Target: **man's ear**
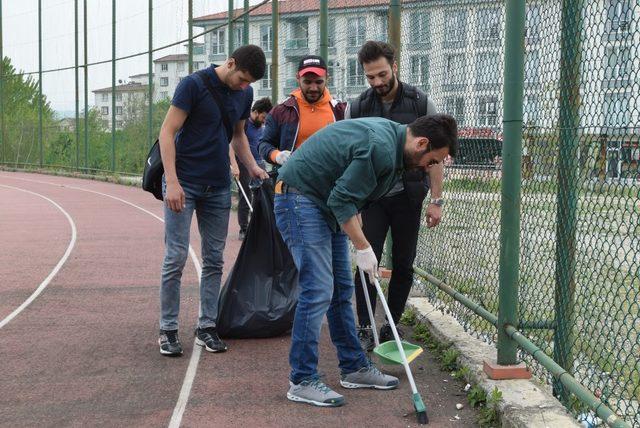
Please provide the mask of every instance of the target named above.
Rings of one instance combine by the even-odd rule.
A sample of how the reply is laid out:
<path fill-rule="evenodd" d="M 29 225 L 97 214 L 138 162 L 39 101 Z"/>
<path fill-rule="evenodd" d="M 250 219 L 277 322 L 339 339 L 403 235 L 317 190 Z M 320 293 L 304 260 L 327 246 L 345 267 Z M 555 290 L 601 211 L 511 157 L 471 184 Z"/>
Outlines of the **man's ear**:
<path fill-rule="evenodd" d="M 226 64 L 229 69 L 229 70 L 233 70 L 235 67 L 235 59 L 233 58 L 228 58 Z"/>
<path fill-rule="evenodd" d="M 421 150 L 426 150 L 427 152 L 430 151 L 430 142 L 428 137 L 419 137 L 417 142 L 418 144 L 418 149 Z"/>

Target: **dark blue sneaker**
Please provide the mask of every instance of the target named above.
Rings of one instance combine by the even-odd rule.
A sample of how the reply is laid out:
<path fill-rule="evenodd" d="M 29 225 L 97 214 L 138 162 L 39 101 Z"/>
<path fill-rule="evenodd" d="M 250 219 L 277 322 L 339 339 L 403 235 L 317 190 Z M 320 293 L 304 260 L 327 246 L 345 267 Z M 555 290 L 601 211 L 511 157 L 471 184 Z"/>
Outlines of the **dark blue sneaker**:
<path fill-rule="evenodd" d="M 161 328 L 160 332 L 158 342 L 160 349 L 160 353 L 163 355 L 173 357 L 181 356 L 183 354 L 183 350 L 178 337 L 178 330 L 162 330 Z"/>
<path fill-rule="evenodd" d="M 195 334 L 196 336 L 196 344 L 205 347 L 206 351 L 214 353 L 220 352 L 224 352 L 228 349 L 226 344 L 218 335 L 215 327 L 210 327 L 202 329 L 197 327 Z"/>

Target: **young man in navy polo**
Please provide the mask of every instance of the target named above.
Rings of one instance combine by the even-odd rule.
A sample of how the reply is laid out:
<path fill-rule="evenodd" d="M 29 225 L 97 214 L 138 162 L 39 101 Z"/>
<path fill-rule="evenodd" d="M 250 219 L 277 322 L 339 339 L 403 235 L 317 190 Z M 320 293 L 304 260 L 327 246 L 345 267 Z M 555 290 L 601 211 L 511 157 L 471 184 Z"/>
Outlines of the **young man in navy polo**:
<path fill-rule="evenodd" d="M 258 46 L 248 45 L 239 48 L 220 66 L 215 65 L 185 77 L 177 87 L 170 107 L 164 120 L 159 136 L 161 153 L 165 172 L 163 180 L 165 231 L 165 244 L 166 248 L 162 270 L 160 293 L 161 312 L 159 345 L 161 355 L 181 356 L 182 349 L 178 336 L 178 322 L 181 276 L 188 255 L 191 219 L 195 210 L 200 233 L 203 263 L 200 284 L 200 308 L 195 342 L 210 352 L 223 352 L 228 346 L 217 336 L 216 327 L 219 294 L 231 201 L 229 143 L 252 177 L 267 179 L 267 173 L 257 165 L 250 149 L 244 129 L 253 102 L 253 93 L 250 83 L 262 78 L 266 67 L 265 55 Z M 219 105 L 214 96 L 212 90 L 218 95 Z M 232 129 L 227 130 L 226 121 Z"/>

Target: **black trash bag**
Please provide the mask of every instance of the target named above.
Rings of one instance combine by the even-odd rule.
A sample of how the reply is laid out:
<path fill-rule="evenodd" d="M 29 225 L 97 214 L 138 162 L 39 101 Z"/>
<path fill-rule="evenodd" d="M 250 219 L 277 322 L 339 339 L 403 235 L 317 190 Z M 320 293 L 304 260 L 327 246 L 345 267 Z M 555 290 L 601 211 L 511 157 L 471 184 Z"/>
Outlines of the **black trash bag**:
<path fill-rule="evenodd" d="M 247 231 L 234 266 L 221 291 L 218 315 L 217 328 L 219 335 L 226 338 L 261 338 L 278 336 L 288 332 L 292 327 L 297 299 L 298 273 L 291 255 L 277 228 L 273 208 L 273 187 L 269 180 L 265 180 L 261 186 L 254 190 L 253 211 Z"/>

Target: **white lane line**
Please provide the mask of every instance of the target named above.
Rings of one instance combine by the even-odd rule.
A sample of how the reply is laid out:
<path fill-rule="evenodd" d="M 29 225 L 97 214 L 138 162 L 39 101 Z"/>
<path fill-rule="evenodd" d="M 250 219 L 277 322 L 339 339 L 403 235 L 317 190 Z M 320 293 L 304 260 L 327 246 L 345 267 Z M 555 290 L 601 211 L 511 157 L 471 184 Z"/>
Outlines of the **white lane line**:
<path fill-rule="evenodd" d="M 44 195 L 24 189 L 12 186 L 0 184 L 0 187 L 16 190 L 31 194 L 39 197 L 51 203 L 52 204 L 65 215 L 71 227 L 72 233 L 71 239 L 64 254 L 54 268 L 31 295 L 17 308 L 6 317 L 0 321 L 0 329 L 2 328 L 12 320 L 26 308 L 30 304 L 35 300 L 48 285 L 65 263 L 75 245 L 77 234 L 76 226 L 71 216 L 57 203 Z"/>
<path fill-rule="evenodd" d="M 193 384 L 202 350 L 201 346 L 197 346 L 194 338 L 193 350 L 177 402 L 176 402 L 169 425 L 170 428 L 175 428 L 179 427 L 184 413 Z M 104 193 L 74 186 L 30 179 L 0 175 L 0 178 L 8 178 L 68 188 L 81 191 L 97 194 L 117 200 L 131 206 L 144 212 L 164 223 L 162 218 L 144 208 L 118 197 Z M 194 250 L 190 244 L 189 249 L 189 253 L 197 271 L 198 280 L 200 280 L 201 274 L 201 267 Z"/>

